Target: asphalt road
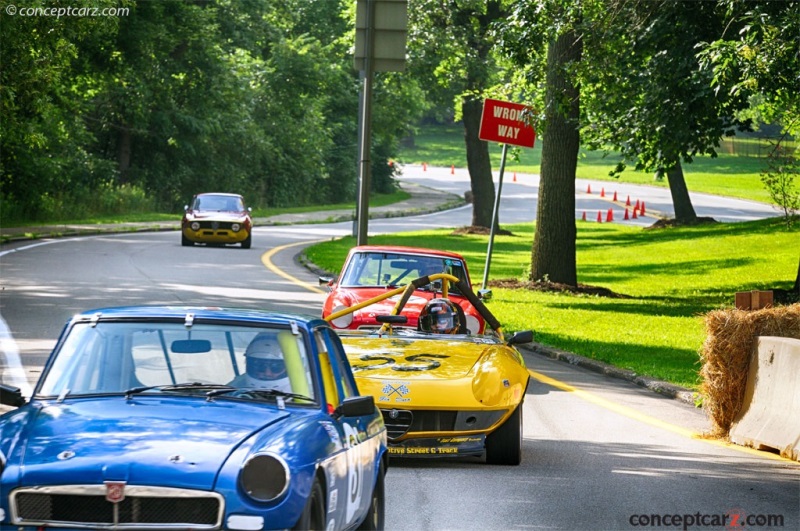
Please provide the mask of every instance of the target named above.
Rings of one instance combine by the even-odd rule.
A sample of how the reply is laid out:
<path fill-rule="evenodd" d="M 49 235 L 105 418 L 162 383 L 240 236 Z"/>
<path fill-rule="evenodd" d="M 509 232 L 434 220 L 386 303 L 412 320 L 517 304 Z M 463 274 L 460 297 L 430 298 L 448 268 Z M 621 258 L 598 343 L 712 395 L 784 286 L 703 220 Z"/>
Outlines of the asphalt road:
<path fill-rule="evenodd" d="M 516 467 L 489 466 L 478 459 L 392 461 L 387 478 L 387 528 L 391 530 L 532 529 L 609 530 L 657 527 L 680 529 L 800 529 L 800 466 L 771 454 L 726 445 L 697 437 L 710 427 L 702 411 L 619 380 L 612 379 L 531 353 L 525 354 L 532 378 L 525 401 L 523 465 Z M 293 261 L 298 248 L 310 241 L 351 233 L 352 223 L 257 228 L 252 249 L 181 247 L 178 232 L 124 234 L 17 243 L 0 248 L 0 305 L 4 382 L 32 381 L 65 321 L 78 310 L 129 304 L 207 305 L 268 308 L 276 310 L 318 314 L 324 295 L 313 274 Z M 370 233 L 468 224 L 471 212 L 468 208 L 411 218 L 370 221 Z M 512 222 L 512 214 L 532 217 L 531 196 L 536 190 L 518 177 L 517 186 L 503 188 L 503 222 Z M 436 177 L 431 183 L 457 190 L 464 182 Z"/>

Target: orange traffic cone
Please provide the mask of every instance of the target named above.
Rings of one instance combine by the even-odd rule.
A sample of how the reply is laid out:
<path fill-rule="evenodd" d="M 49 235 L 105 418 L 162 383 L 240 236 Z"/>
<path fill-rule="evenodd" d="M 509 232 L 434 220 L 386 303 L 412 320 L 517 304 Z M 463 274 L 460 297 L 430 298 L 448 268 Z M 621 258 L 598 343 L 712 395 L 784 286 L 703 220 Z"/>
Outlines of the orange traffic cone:
<path fill-rule="evenodd" d="M 634 209 L 632 215 L 632 219 L 636 219 L 638 218 L 637 211 L 638 210 Z"/>
<path fill-rule="evenodd" d="M 427 171 L 427 163 L 423 162 L 423 171 Z"/>
<path fill-rule="evenodd" d="M 601 211 L 598 211 L 597 220 L 598 223 L 602 223 L 602 215 Z"/>
<path fill-rule="evenodd" d="M 512 180 L 513 182 L 517 182 L 517 176 L 515 171 L 513 174 L 513 178 Z"/>
<path fill-rule="evenodd" d="M 607 222 L 611 222 L 614 220 L 613 215 L 613 210 L 610 208 L 609 207 L 607 214 L 606 220 Z"/>
<path fill-rule="evenodd" d="M 613 201 L 616 202 L 618 201 L 617 194 L 617 193 L 615 190 L 613 197 Z"/>
<path fill-rule="evenodd" d="M 631 206 L 631 203 L 629 195 L 628 197 L 627 195 L 626 206 Z"/>
<path fill-rule="evenodd" d="M 625 209 L 624 218 L 622 219 L 626 220 L 629 220 L 629 212 L 627 208 Z"/>
<path fill-rule="evenodd" d="M 644 201 L 641 202 L 640 211 L 640 215 L 645 215 L 645 205 Z"/>
<path fill-rule="evenodd" d="M 586 221 L 587 219 L 586 213 L 587 212 L 583 211 L 582 216 L 582 221 Z"/>
<path fill-rule="evenodd" d="M 587 185 L 587 189 L 586 192 L 587 194 L 591 194 L 592 193 L 591 190 L 591 185 L 589 185 L 591 184 Z"/>
<path fill-rule="evenodd" d="M 638 211 L 640 207 L 640 203 L 638 199 L 637 198 L 634 208 L 635 211 Z"/>
<path fill-rule="evenodd" d="M 454 165 L 451 165 L 451 174 L 454 174 L 455 173 L 454 169 L 455 171 Z"/>
<path fill-rule="evenodd" d="M 604 188 L 601 188 L 600 198 L 601 197 L 605 197 L 605 195 Z"/>

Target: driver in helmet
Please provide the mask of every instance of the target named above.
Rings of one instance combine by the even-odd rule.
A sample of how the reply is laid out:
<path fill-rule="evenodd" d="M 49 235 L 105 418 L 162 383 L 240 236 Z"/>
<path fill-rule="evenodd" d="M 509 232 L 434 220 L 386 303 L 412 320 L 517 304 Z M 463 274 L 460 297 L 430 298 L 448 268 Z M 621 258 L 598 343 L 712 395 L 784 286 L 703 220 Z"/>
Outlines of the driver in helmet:
<path fill-rule="evenodd" d="M 242 388 L 249 388 L 274 389 L 286 392 L 292 392 L 291 386 L 283 356 L 282 350 L 278 341 L 276 334 L 262 332 L 255 336 L 248 346 L 245 352 L 246 372 L 236 377 L 229 385 Z"/>
<path fill-rule="evenodd" d="M 461 325 L 461 321 L 458 310 L 453 302 L 444 298 L 434 298 L 429 301 L 420 313 L 418 322 L 420 331 L 439 334 L 457 334 Z"/>

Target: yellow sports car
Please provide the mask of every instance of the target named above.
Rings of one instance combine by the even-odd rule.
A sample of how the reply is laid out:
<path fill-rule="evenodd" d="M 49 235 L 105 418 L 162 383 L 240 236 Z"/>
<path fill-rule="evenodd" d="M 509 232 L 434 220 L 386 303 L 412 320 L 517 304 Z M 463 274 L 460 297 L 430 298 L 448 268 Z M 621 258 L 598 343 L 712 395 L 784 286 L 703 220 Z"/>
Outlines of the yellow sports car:
<path fill-rule="evenodd" d="M 449 274 L 442 273 L 414 279 L 411 283 L 325 317 L 329 321 L 392 297 L 400 296 L 390 314 L 375 316 L 382 327 L 376 330 L 338 330 L 361 393 L 373 395 L 386 423 L 389 445 L 389 454 L 394 457 L 485 456 L 486 462 L 492 464 L 518 465 L 521 461 L 523 426 L 522 406 L 529 378 L 523 357 L 514 345 L 532 342 L 533 331 L 520 331 L 505 339 L 498 321 L 466 283 Z M 443 290 L 422 309 L 416 330 L 404 327 L 408 318 L 400 313 L 405 303 L 412 295 L 416 286 L 429 284 L 440 278 Z M 448 285 L 455 285 L 487 322 L 486 333 L 479 335 L 464 333 L 461 324 L 463 313 L 448 298 Z"/>

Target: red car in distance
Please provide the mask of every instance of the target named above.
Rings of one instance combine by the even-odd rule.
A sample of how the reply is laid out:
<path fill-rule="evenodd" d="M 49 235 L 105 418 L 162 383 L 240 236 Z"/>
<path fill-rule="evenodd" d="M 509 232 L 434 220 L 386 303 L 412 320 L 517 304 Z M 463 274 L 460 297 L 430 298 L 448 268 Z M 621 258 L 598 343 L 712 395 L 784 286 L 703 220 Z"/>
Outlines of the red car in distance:
<path fill-rule="evenodd" d="M 438 273 L 447 273 L 472 286 L 466 262 L 460 254 L 432 249 L 398 246 L 363 245 L 355 247 L 350 251 L 338 278 L 320 277 L 320 284 L 328 286 L 331 290 L 323 304 L 322 318 L 404 285 L 417 278 Z M 375 315 L 390 314 L 401 295 L 398 295 L 335 319 L 331 323 L 335 329 L 374 329 L 382 327 Z M 404 326 L 416 329 L 420 312 L 430 299 L 442 296 L 441 280 L 417 288 L 400 313 L 408 318 Z M 456 285 L 448 290 L 448 298 L 463 310 L 465 327 L 460 333 L 484 334 L 485 322 L 479 313 L 466 298 L 460 294 Z M 483 290 L 477 293 L 481 299 L 488 300 L 491 296 L 491 290 Z"/>

